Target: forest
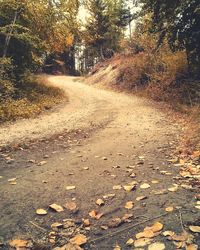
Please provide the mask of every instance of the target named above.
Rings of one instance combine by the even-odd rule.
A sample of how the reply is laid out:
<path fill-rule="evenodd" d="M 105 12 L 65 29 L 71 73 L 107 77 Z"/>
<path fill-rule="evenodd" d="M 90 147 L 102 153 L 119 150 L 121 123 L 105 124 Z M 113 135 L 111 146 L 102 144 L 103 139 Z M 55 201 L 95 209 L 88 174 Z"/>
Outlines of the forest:
<path fill-rule="evenodd" d="M 79 75 L 84 75 L 91 71 L 96 64 L 121 56 L 125 54 L 129 57 L 128 61 L 121 64 L 120 69 L 119 80 L 133 90 L 137 86 L 147 86 L 151 96 L 155 99 L 166 100 L 172 92 L 176 94 L 178 98 L 192 105 L 199 101 L 200 47 L 199 43 L 200 35 L 200 7 L 197 0 L 191 1 L 187 0 L 181 1 L 139 1 L 121 0 L 115 1 L 109 0 L 61 1 L 53 1 L 44 0 L 28 1 L 2 0 L 0 8 L 0 49 L 1 91 L 0 120 L 16 119 L 11 115 L 16 106 L 14 100 L 18 104 L 30 107 L 31 112 L 18 112 L 20 116 L 25 116 L 29 113 L 35 114 L 43 108 L 58 102 L 60 91 L 41 90 L 36 81 L 31 75 L 41 73 Z M 43 104 L 38 100 L 44 93 Z M 5 110 L 9 106 L 10 112 Z M 53 96 L 50 100 L 47 95 Z M 33 94 L 29 93 L 32 88 Z"/>
<path fill-rule="evenodd" d="M 195 0 L 0 0 L 0 250 L 130 250 L 172 250 L 176 249 L 197 250 L 200 245 L 199 233 L 200 185 L 200 0 Z"/>

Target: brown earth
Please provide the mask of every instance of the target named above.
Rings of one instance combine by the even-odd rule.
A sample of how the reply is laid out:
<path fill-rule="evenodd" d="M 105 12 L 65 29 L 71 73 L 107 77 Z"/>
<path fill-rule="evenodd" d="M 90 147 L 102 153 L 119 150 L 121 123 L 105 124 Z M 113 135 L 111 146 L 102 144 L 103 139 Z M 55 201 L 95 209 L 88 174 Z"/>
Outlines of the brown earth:
<path fill-rule="evenodd" d="M 48 233 L 52 231 L 51 224 L 55 222 L 63 222 L 63 219 L 72 219 L 75 223 L 76 227 L 74 232 L 81 231 L 90 239 L 83 249 L 91 249 L 112 250 L 117 243 L 124 249 L 131 249 L 126 245 L 126 241 L 147 226 L 159 220 L 164 226 L 164 230 L 169 230 L 179 233 L 183 230 L 182 226 L 188 231 L 188 225 L 196 224 L 199 217 L 198 209 L 194 207 L 196 190 L 183 188 L 175 177 L 179 175 L 179 167 L 168 161 L 173 158 L 172 153 L 176 147 L 181 130 L 178 124 L 171 120 L 169 114 L 165 109 L 157 108 L 156 104 L 141 98 L 99 89 L 83 84 L 75 78 L 60 76 L 58 77 L 49 77 L 49 83 L 65 89 L 69 96 L 69 103 L 59 109 L 35 119 L 21 120 L 15 123 L 2 126 L 0 136 L 1 153 L 0 166 L 0 209 L 0 239 L 4 244 L 2 249 L 9 249 L 7 242 L 14 238 L 30 238 L 35 242 L 42 244 L 36 249 L 42 249 L 41 245 L 47 245 L 51 250 L 55 246 L 49 243 Z M 53 203 L 62 205 L 73 199 L 76 203 L 79 209 L 76 213 L 71 213 L 66 209 L 60 213 L 53 212 L 47 207 Z M 129 222 L 103 231 L 100 226 L 107 225 L 112 218 L 121 217 L 128 213 L 132 213 L 133 217 Z M 67 230 L 59 229 L 56 234 L 56 240 L 55 245 L 63 245 L 74 235 Z M 119 190 L 113 190 L 114 185 L 125 185 L 133 181 L 137 181 L 137 187 L 132 191 L 128 192 L 123 189 Z M 159 235 L 152 240 L 164 242 L 167 250 L 175 249 L 173 242 L 166 240 L 166 237 Z M 105 200 L 105 205 L 100 207 L 94 203 L 107 194 L 116 194 L 114 198 Z M 92 209 L 105 214 L 98 220 L 91 219 L 88 214 Z M 81 224 L 83 218 L 90 218 L 90 230 L 83 229 Z M 39 207 L 48 210 L 48 214 L 44 216 L 38 216 L 35 212 Z M 133 209 L 128 210 L 124 207 L 127 201 L 134 201 Z M 167 190 L 174 184 L 178 184 L 178 188 L 174 193 Z M 174 207 L 174 212 L 165 214 L 165 207 Z M 145 182 L 151 186 L 146 190 L 139 187 Z M 136 201 L 137 196 L 147 196 L 146 200 Z M 74 190 L 67 190 L 66 186 L 76 186 Z M 196 244 L 200 243 L 197 238 L 194 233 Z M 135 178 L 130 177 L 130 173 L 135 173 Z M 17 178 L 13 183 L 7 180 Z M 160 195 L 154 193 L 161 190 Z M 155 179 L 158 183 L 152 183 Z"/>

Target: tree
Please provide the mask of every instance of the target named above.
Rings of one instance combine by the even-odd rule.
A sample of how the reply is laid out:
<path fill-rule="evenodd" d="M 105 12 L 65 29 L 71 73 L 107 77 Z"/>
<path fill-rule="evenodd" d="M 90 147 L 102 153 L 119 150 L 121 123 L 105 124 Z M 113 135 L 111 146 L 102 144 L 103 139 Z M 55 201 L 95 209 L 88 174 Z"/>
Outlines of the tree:
<path fill-rule="evenodd" d="M 172 50 L 185 49 L 187 54 L 189 69 L 191 75 L 196 78 L 200 78 L 200 20 L 200 2 L 197 0 L 141 0 L 141 3 L 143 3 L 143 14 L 150 13 L 152 14 L 152 25 L 150 30 L 155 33 L 159 33 L 159 37 L 158 44 L 159 46 L 166 38 Z"/>
<path fill-rule="evenodd" d="M 89 50 L 92 52 L 93 56 L 98 58 L 101 60 L 111 56 L 114 52 L 118 51 L 120 46 L 120 41 L 123 35 L 123 31 L 128 22 L 129 15 L 129 11 L 125 4 L 125 0 L 86 0 L 86 7 L 89 12 L 89 17 L 86 25 L 85 38 L 85 42 L 87 49 L 87 55 Z M 90 48 L 88 51 L 88 47 Z"/>

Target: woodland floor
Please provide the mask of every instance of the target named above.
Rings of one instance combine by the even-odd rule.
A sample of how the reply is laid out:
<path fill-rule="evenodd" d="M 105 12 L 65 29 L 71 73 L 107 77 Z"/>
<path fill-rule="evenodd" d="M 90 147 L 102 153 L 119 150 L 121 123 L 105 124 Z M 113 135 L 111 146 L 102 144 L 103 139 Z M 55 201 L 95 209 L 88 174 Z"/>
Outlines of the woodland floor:
<path fill-rule="evenodd" d="M 87 243 L 81 248 L 86 249 L 113 250 L 117 243 L 122 249 L 135 249 L 126 245 L 127 240 L 132 237 L 135 241 L 135 235 L 155 222 L 159 222 L 163 224 L 162 232 L 170 230 L 178 234 L 184 229 L 195 238 L 190 240 L 191 237 L 175 240 L 177 244 L 190 244 L 189 241 L 199 244 L 198 233 L 192 233 L 187 226 L 197 225 L 200 217 L 198 202 L 194 199 L 198 191 L 184 184 L 179 175 L 181 165 L 173 154 L 181 133 L 181 127 L 172 120 L 169 113 L 164 108 L 157 108 L 156 104 L 141 98 L 99 89 L 84 84 L 74 78 L 60 76 L 58 77 L 49 77 L 49 82 L 66 90 L 69 97 L 69 103 L 36 119 L 21 120 L 12 124 L 7 124 L 0 127 L 0 144 L 1 148 L 0 165 L 0 237 L 2 249 L 9 249 L 7 242 L 14 238 L 27 238 L 42 245 L 51 245 L 50 249 L 67 243 L 67 241 L 79 232 L 87 236 Z M 168 250 L 176 249 L 173 240 L 168 240 L 164 235 L 152 236 L 152 242 L 163 242 Z M 63 206 L 67 203 L 69 208 L 59 213 L 47 208 L 53 203 Z M 92 210 L 103 214 L 99 220 L 92 218 L 89 214 Z M 48 213 L 44 216 L 37 215 L 35 211 L 39 208 L 46 209 Z M 90 225 L 86 226 L 82 225 L 82 218 L 90 220 Z M 55 222 L 61 223 L 59 230 L 50 226 Z M 96 199 L 103 199 L 104 203 L 101 207 L 96 204 Z M 74 204 L 78 205 L 76 211 L 71 211 Z M 166 208 L 170 209 L 174 208 L 172 212 L 165 212 Z M 132 191 L 125 191 L 127 185 Z M 130 219 L 123 218 L 126 213 Z M 114 198 L 107 194 L 115 194 Z M 146 245 L 140 249 L 147 249 Z M 37 249 L 43 249 L 39 245 Z"/>

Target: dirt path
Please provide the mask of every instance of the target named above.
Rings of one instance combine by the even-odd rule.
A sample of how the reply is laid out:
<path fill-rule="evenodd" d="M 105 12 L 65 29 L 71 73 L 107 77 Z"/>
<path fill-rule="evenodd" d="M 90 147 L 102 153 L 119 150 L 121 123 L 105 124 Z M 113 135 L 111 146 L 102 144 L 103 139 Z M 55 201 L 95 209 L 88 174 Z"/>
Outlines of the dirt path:
<path fill-rule="evenodd" d="M 84 249 L 91 249 L 112 250 L 114 245 L 118 244 L 124 249 L 130 249 L 126 244 L 127 240 L 148 225 L 152 224 L 155 220 L 134 227 L 134 225 L 145 220 L 165 213 L 165 207 L 173 207 L 174 211 L 158 219 L 164 226 L 164 230 L 171 230 L 178 233 L 182 230 L 181 226 L 180 213 L 177 208 L 181 209 L 183 224 L 187 227 L 191 223 L 195 223 L 199 217 L 198 211 L 195 207 L 194 191 L 182 188 L 175 177 L 179 174 L 179 167 L 169 162 L 170 155 L 176 144 L 180 128 L 175 124 L 171 122 L 167 114 L 157 108 L 151 103 L 139 98 L 97 89 L 83 84 L 70 77 L 50 77 L 49 81 L 53 84 L 61 87 L 68 93 L 70 103 L 58 110 L 35 119 L 19 121 L 13 124 L 1 127 L 0 140 L 0 146 L 11 143 L 22 145 L 16 149 L 2 152 L 0 162 L 0 212 L 0 238 L 5 243 L 13 237 L 30 237 L 36 242 L 49 245 L 49 232 L 55 231 L 56 239 L 56 244 L 61 245 L 66 243 L 73 234 L 79 231 L 90 237 L 90 242 L 84 246 Z M 77 213 L 72 213 L 66 209 L 60 213 L 55 213 L 47 208 L 52 203 L 63 205 L 72 200 L 76 203 L 79 209 Z M 122 218 L 126 213 L 135 215 L 129 222 L 107 230 L 102 230 L 100 226 L 105 225 L 113 218 Z M 84 228 L 81 224 L 83 218 L 89 218 L 88 212 L 95 210 L 104 214 L 99 220 L 90 219 L 90 228 Z M 51 228 L 51 224 L 55 222 L 63 222 L 63 219 L 72 219 L 76 224 L 56 230 Z M 128 192 L 123 189 L 113 191 L 113 186 L 120 185 L 125 185 L 133 181 L 137 181 L 137 187 L 132 191 Z M 159 236 L 153 240 L 164 242 L 167 250 L 176 249 L 172 241 L 167 241 L 163 236 Z M 108 194 L 115 194 L 115 197 L 105 199 L 105 205 L 100 207 L 94 201 Z M 48 214 L 42 217 L 35 214 L 36 208 L 43 208 L 48 210 Z M 129 210 L 124 207 L 127 201 L 134 201 L 134 207 Z M 179 185 L 176 191 L 171 193 L 168 189 L 175 184 Z M 136 197 L 145 196 L 148 198 L 136 202 Z M 146 190 L 140 187 L 146 182 L 150 185 Z M 67 186 L 76 186 L 74 190 L 66 190 Z M 102 236 L 106 237 L 96 242 L 91 241 Z M 112 235 L 108 235 L 122 229 L 125 231 Z M 7 181 L 12 178 L 17 178 L 13 183 Z M 125 227 L 133 225 L 132 230 Z M 54 248 L 51 243 L 49 249 Z"/>

